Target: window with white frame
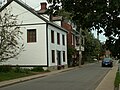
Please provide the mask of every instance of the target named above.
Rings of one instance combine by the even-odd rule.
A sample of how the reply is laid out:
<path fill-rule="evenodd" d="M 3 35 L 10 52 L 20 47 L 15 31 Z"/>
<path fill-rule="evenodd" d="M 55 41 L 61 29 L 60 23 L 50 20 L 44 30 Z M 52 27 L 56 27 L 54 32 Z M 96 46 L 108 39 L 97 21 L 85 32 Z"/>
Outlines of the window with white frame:
<path fill-rule="evenodd" d="M 60 44 L 60 33 L 57 33 L 57 44 L 61 45 Z"/>
<path fill-rule="evenodd" d="M 65 45 L 65 35 L 62 35 L 62 44 Z"/>
<path fill-rule="evenodd" d="M 65 51 L 63 51 L 63 62 L 65 62 Z"/>
<path fill-rule="evenodd" d="M 54 32 L 55 31 L 51 30 L 51 43 L 54 43 Z"/>
<path fill-rule="evenodd" d="M 55 63 L 55 50 L 51 50 L 51 51 L 52 63 Z"/>

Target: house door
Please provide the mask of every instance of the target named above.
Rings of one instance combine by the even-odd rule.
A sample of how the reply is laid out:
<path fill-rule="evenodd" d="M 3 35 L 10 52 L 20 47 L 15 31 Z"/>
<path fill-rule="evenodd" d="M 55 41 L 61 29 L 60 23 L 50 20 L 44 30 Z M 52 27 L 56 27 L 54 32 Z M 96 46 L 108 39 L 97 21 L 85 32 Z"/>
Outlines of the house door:
<path fill-rule="evenodd" d="M 59 51 L 57 51 L 57 62 L 58 66 L 61 65 L 61 52 Z"/>

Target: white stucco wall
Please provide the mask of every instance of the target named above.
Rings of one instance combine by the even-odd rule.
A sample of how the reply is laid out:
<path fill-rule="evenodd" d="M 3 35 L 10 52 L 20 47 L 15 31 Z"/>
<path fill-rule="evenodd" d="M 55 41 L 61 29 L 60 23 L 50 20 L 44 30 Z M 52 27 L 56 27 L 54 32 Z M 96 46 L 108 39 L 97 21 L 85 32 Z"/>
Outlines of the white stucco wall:
<path fill-rule="evenodd" d="M 66 32 L 59 29 L 50 25 L 46 26 L 46 22 L 41 19 L 21 6 L 15 2 L 14 1 L 8 6 L 7 7 L 11 12 L 11 14 L 18 15 L 17 19 L 19 24 L 30 24 L 28 25 L 21 26 L 21 30 L 23 33 L 22 38 L 23 36 L 24 47 L 25 45 L 24 51 L 19 55 L 18 59 L 14 58 L 15 59 L 11 59 L 6 62 L 0 64 L 20 65 L 29 65 L 27 66 L 36 65 L 47 66 L 47 64 L 49 64 L 48 66 L 57 66 L 57 50 L 60 51 L 61 51 L 61 65 L 66 65 L 67 63 L 67 44 L 66 37 L 67 39 L 67 34 Z M 32 43 L 27 43 L 27 29 L 36 29 L 36 42 Z M 53 45 L 51 42 L 51 30 L 55 31 L 54 32 L 55 38 L 55 42 Z M 55 63 L 52 63 L 51 50 L 55 50 Z M 60 45 L 57 45 L 57 32 L 60 33 Z M 65 37 L 65 45 L 62 45 L 62 35 L 66 36 Z M 63 51 L 65 51 L 65 62 L 63 62 Z M 47 44 L 48 46 L 48 62 L 47 59 Z M 46 28 L 48 29 L 48 33 L 46 32 Z M 46 37 L 48 37 L 48 42 L 45 40 L 47 40 Z M 59 24 L 61 23 L 56 23 Z M 33 24 L 35 25 L 32 25 Z M 49 36 L 46 36 L 47 35 Z"/>
<path fill-rule="evenodd" d="M 49 30 L 48 35 L 49 39 L 48 42 L 49 43 L 48 50 L 50 52 L 49 55 L 49 66 L 57 66 L 57 51 L 60 51 L 61 53 L 61 65 L 66 65 L 67 63 L 67 44 L 66 37 L 67 33 L 54 27 L 49 25 L 48 28 L 48 32 Z M 55 63 L 52 63 L 51 50 L 55 50 Z M 51 43 L 51 30 L 55 31 L 54 32 L 54 43 Z M 60 45 L 57 44 L 57 33 L 60 33 Z M 62 35 L 66 36 L 65 37 L 65 45 L 62 45 Z M 65 62 L 63 62 L 63 51 L 65 51 Z"/>

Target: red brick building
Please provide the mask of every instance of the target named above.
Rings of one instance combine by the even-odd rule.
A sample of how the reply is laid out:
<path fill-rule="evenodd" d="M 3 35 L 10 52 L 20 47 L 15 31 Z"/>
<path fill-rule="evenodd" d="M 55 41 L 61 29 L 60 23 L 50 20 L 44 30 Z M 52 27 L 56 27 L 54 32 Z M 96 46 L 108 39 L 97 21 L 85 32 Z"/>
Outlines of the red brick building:
<path fill-rule="evenodd" d="M 68 59 L 72 59 L 67 61 L 69 62 L 70 60 L 70 63 L 74 64 L 74 63 L 78 64 L 79 58 L 79 53 L 80 51 L 79 46 L 80 48 L 79 43 L 79 32 L 75 29 L 77 29 L 76 25 L 69 21 L 62 21 L 62 27 L 66 29 L 68 32 L 67 37 L 67 41 L 68 47 L 73 49 L 74 50 L 75 50 L 71 57 L 72 58 L 69 58 L 70 56 L 69 57 L 68 55 Z M 85 50 L 83 48 L 82 46 L 82 50 Z M 85 40 L 80 40 L 83 41 Z M 69 52 L 68 51 L 68 53 L 69 53 Z"/>

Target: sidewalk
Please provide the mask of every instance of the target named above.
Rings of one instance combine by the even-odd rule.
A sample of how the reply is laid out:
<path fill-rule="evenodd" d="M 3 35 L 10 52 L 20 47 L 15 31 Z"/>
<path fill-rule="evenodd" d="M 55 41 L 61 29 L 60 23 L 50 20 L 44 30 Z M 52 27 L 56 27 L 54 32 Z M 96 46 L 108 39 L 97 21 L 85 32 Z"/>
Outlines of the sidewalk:
<path fill-rule="evenodd" d="M 116 62 L 114 66 L 107 74 L 98 86 L 95 90 L 114 90 L 114 82 L 116 75 L 116 73 L 118 69 L 118 62 Z"/>

